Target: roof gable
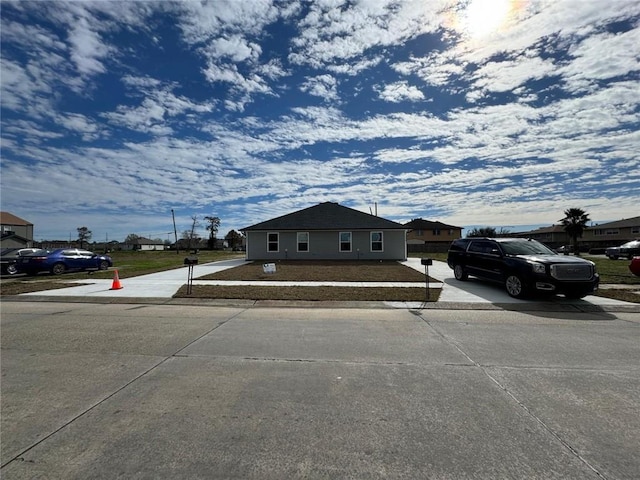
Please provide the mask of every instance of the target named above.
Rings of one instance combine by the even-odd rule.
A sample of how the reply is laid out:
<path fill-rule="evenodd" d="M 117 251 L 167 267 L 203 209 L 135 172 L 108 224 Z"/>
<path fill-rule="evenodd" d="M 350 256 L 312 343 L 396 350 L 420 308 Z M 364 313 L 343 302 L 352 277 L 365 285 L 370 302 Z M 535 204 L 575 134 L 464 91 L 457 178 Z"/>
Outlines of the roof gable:
<path fill-rule="evenodd" d="M 32 226 L 33 224 L 17 216 L 5 211 L 0 211 L 0 224 L 4 225 L 27 226 Z"/>
<path fill-rule="evenodd" d="M 244 228 L 242 231 L 261 230 L 271 230 L 275 231 L 290 230 L 359 230 L 392 229 L 403 230 L 407 229 L 402 224 L 346 207 L 333 202 L 325 202 L 314 206 L 310 207 Z"/>

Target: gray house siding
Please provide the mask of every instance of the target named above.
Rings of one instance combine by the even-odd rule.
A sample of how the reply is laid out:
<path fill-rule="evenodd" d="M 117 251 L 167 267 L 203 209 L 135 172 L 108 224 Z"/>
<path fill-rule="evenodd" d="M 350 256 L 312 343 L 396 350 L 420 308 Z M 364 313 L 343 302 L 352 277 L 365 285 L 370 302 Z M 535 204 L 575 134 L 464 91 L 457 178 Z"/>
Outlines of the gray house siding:
<path fill-rule="evenodd" d="M 325 260 L 406 260 L 406 234 L 404 230 L 368 230 L 364 231 L 356 230 L 337 230 L 333 231 L 308 231 L 308 251 L 300 251 L 298 247 L 298 231 L 247 231 L 247 260 L 303 259 L 308 260 L 320 259 Z M 372 245 L 371 232 L 382 232 L 382 250 L 372 250 Z M 340 233 L 351 233 L 350 250 L 341 251 Z M 278 234 L 277 251 L 268 251 L 268 234 Z M 379 242 L 375 242 L 379 246 Z"/>
<path fill-rule="evenodd" d="M 406 260 L 406 228 L 401 224 L 343 206 L 333 202 L 325 202 L 317 205 L 253 225 L 242 229 L 247 239 L 247 260 L 280 260 L 284 259 L 329 260 Z"/>

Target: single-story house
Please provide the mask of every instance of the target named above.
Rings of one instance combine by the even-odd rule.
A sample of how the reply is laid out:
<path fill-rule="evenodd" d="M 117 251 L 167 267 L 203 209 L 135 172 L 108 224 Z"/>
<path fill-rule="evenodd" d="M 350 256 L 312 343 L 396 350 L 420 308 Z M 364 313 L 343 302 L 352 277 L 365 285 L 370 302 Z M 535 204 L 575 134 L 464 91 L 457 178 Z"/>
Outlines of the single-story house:
<path fill-rule="evenodd" d="M 15 215 L 8 212 L 2 211 L 0 214 L 0 246 L 3 248 L 27 248 L 33 246 L 33 224 Z"/>
<path fill-rule="evenodd" d="M 142 237 L 138 237 L 131 241 L 122 245 L 122 250 L 147 251 L 160 251 L 165 250 L 165 243 L 161 240 L 154 240 Z"/>
<path fill-rule="evenodd" d="M 421 218 L 416 218 L 405 224 L 405 226 L 408 230 L 407 237 L 407 247 L 409 252 L 446 252 L 453 240 L 458 239 L 462 237 L 462 227 L 450 225 L 437 221 L 424 220 Z"/>
<path fill-rule="evenodd" d="M 246 235 L 246 260 L 304 259 L 311 260 L 406 260 L 406 227 L 402 224 L 346 207 L 334 202 L 326 202 L 247 227 L 241 230 Z"/>

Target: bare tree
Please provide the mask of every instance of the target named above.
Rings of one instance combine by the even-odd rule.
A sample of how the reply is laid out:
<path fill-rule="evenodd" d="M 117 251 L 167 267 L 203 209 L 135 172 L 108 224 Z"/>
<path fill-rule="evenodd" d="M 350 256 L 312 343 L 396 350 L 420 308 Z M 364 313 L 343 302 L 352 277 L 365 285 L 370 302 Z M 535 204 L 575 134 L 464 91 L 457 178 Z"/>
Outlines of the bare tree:
<path fill-rule="evenodd" d="M 196 228 L 200 227 L 200 223 L 199 223 L 197 215 L 193 215 L 191 216 L 192 222 L 192 224 L 190 232 L 188 234 L 188 249 L 191 249 L 193 240 L 199 240 L 199 236 L 195 233 Z"/>

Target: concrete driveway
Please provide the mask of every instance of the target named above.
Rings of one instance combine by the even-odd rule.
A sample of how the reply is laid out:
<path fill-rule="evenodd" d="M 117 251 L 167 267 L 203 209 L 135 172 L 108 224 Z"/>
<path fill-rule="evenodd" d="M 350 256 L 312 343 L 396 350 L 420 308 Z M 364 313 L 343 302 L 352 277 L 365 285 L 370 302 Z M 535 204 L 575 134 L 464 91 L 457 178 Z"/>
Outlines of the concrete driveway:
<path fill-rule="evenodd" d="M 636 479 L 640 470 L 640 325 L 637 313 L 579 312 L 531 312 L 496 310 L 434 310 L 208 307 L 188 305 L 123 304 L 7 301 L 2 304 L 1 328 L 2 410 L 1 477 L 5 480 L 28 479 L 327 479 L 346 478 L 379 479 Z"/>

